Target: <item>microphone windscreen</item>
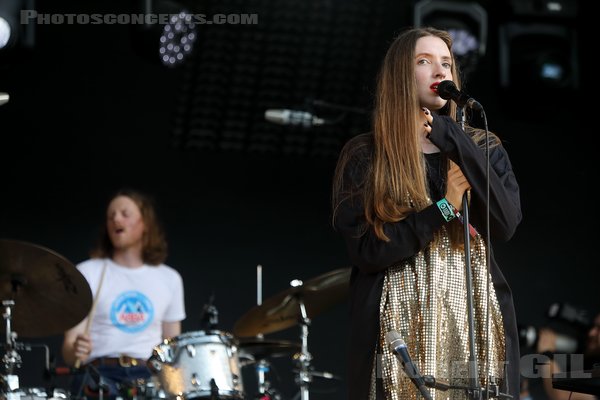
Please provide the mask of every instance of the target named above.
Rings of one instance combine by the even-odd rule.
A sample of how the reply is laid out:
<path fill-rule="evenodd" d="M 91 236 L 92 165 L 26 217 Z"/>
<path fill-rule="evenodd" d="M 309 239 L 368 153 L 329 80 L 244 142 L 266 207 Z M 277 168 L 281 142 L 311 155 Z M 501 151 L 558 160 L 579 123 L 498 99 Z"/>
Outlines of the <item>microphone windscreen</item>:
<path fill-rule="evenodd" d="M 439 83 L 437 87 L 437 92 L 439 96 L 443 99 L 448 100 L 452 99 L 455 95 L 455 94 L 459 93 L 458 89 L 452 80 L 444 80 Z"/>
<path fill-rule="evenodd" d="M 387 332 L 385 336 L 387 342 L 392 349 L 392 350 L 396 347 L 400 345 L 405 345 L 405 343 L 402 338 L 400 334 L 396 331 L 392 330 L 392 331 Z"/>
<path fill-rule="evenodd" d="M 270 122 L 272 122 L 278 124 L 282 124 L 286 123 L 286 119 L 290 117 L 289 116 L 285 111 L 286 110 L 274 109 L 269 109 L 265 111 L 265 119 Z"/>

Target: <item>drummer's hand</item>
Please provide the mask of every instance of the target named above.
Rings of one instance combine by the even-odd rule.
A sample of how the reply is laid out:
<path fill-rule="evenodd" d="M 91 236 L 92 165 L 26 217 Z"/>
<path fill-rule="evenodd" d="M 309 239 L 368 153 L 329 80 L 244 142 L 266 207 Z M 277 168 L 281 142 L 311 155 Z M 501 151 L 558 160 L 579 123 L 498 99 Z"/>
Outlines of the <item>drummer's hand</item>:
<path fill-rule="evenodd" d="M 78 335 L 74 343 L 75 357 L 82 362 L 87 360 L 92 350 L 92 343 L 90 335 L 84 333 Z"/>

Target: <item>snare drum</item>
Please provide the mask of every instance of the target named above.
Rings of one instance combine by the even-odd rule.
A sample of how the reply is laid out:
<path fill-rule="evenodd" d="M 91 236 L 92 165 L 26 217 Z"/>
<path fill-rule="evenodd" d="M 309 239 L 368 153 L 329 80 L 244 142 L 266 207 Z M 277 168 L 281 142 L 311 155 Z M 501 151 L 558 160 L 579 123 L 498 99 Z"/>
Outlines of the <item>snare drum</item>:
<path fill-rule="evenodd" d="M 149 360 L 149 364 L 154 373 L 158 376 L 161 387 L 169 397 L 200 398 L 206 398 L 243 399 L 243 386 L 236 341 L 233 336 L 228 333 L 219 331 L 198 331 L 185 333 L 165 341 L 154 348 L 153 353 Z"/>

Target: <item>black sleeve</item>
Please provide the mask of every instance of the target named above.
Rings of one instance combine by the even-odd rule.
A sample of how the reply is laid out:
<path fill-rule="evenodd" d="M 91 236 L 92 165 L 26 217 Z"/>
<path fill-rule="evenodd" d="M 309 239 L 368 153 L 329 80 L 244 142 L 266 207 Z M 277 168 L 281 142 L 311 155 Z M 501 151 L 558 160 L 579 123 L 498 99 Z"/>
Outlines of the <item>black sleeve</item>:
<path fill-rule="evenodd" d="M 357 266 L 364 273 L 376 273 L 404 259 L 411 257 L 425 247 L 433 238 L 434 232 L 440 229 L 445 222 L 444 218 L 435 203 L 421 211 L 410 214 L 404 220 L 397 222 L 384 224 L 384 231 L 391 241 L 387 242 L 377 238 L 371 225 L 367 226 L 364 212 L 363 191 L 364 179 L 367 172 L 370 158 L 369 151 L 362 151 L 354 155 L 344 171 L 344 185 L 346 197 L 336 210 L 335 221 L 335 227 L 342 235 L 346 243 L 352 264 Z"/>
<path fill-rule="evenodd" d="M 480 148 L 460 127 L 457 123 L 447 116 L 434 116 L 431 132 L 429 138 L 435 145 L 453 161 L 458 164 L 471 185 L 471 204 L 470 208 L 471 222 L 481 234 L 485 235 L 486 199 L 486 170 L 485 149 Z M 490 148 L 490 208 L 490 233 L 492 239 L 507 240 L 511 238 L 521 219 L 519 188 L 508 155 L 501 144 Z"/>

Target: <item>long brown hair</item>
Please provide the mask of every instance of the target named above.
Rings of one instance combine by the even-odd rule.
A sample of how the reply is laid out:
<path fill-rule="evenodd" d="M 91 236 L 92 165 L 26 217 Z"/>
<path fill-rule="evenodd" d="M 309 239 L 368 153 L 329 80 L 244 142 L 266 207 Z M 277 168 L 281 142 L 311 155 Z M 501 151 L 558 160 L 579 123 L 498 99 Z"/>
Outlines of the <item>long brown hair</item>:
<path fill-rule="evenodd" d="M 420 116 L 421 107 L 418 95 L 415 74 L 415 47 L 418 39 L 427 36 L 437 37 L 446 43 L 452 57 L 451 70 L 455 85 L 460 89 L 460 82 L 458 68 L 452 52 L 452 40 L 448 32 L 428 27 L 407 30 L 396 38 L 389 48 L 384 59 L 378 76 L 373 121 L 374 146 L 362 191 L 366 223 L 373 226 L 376 236 L 385 241 L 390 241 L 383 229 L 386 222 L 396 222 L 405 218 L 410 213 L 421 210 L 431 204 L 427 182 L 426 165 L 419 141 L 422 124 Z M 344 186 L 344 171 L 347 164 L 363 145 L 352 149 L 347 146 L 341 152 L 334 178 L 334 213 L 341 202 L 356 194 L 348 192 L 348 188 Z M 449 101 L 438 113 L 455 119 L 456 105 Z M 460 226 L 454 227 L 449 226 L 451 239 L 454 244 L 463 241 Z M 467 131 L 477 143 L 483 138 L 479 131 L 469 128 Z"/>
<path fill-rule="evenodd" d="M 143 236 L 142 259 L 147 265 L 158 265 L 164 262 L 167 258 L 168 248 L 164 232 L 158 220 L 153 200 L 147 195 L 133 189 L 126 188 L 118 191 L 110 198 L 108 204 L 117 197 L 122 196 L 130 198 L 139 208 L 146 229 Z M 90 254 L 91 258 L 112 258 L 114 251 L 114 247 L 111 241 L 106 228 L 106 222 L 104 222 L 101 227 L 99 239 L 96 245 L 92 250 Z"/>

